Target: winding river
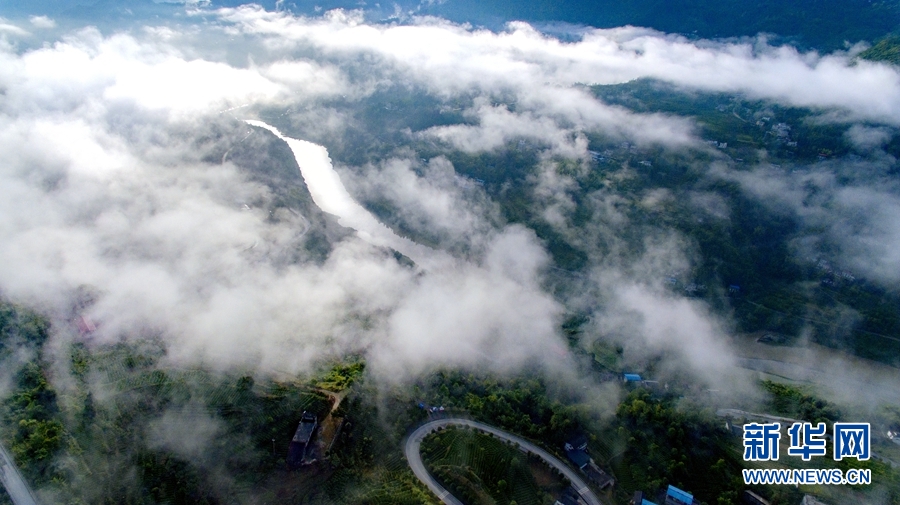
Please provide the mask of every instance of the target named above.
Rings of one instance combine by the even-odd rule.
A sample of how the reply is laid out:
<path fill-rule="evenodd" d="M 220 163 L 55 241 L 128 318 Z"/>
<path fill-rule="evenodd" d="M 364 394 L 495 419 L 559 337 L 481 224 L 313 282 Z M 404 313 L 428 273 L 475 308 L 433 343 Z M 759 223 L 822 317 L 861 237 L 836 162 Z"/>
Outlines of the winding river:
<path fill-rule="evenodd" d="M 247 124 L 268 130 L 286 143 L 293 153 L 302 175 L 315 204 L 324 212 L 337 216 L 341 225 L 355 230 L 360 238 L 374 245 L 393 249 L 408 257 L 423 269 L 431 269 L 448 262 L 450 258 L 443 253 L 417 243 L 396 234 L 356 201 L 348 192 L 334 168 L 326 148 L 310 142 L 285 136 L 276 128 L 264 122 L 256 120 L 244 120 Z"/>

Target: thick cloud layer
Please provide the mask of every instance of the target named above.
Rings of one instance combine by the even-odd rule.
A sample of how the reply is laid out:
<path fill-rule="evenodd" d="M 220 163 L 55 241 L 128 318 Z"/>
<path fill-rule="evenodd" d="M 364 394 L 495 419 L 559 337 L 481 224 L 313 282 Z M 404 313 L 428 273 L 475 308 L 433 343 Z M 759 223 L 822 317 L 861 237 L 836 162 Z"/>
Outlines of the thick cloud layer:
<path fill-rule="evenodd" d="M 185 58 L 156 31 L 144 39 L 122 34 L 106 37 L 87 29 L 48 48 L 22 53 L 3 52 L 3 113 L 0 122 L 0 150 L 5 153 L 0 179 L 3 190 L 0 285 L 5 296 L 37 305 L 58 315 L 62 334 L 76 331 L 64 319 L 85 314 L 99 325 L 90 339 L 110 342 L 122 338 L 163 337 L 175 363 L 203 363 L 214 367 L 298 371 L 324 356 L 370 351 L 375 372 L 386 375 L 411 374 L 438 363 L 458 365 L 501 361 L 511 367 L 541 355 L 555 341 L 560 307 L 537 283 L 546 258 L 534 235 L 521 228 L 481 230 L 489 251 L 473 264 L 447 264 L 422 276 L 398 263 L 390 254 L 354 237 L 338 242 L 324 264 L 307 261 L 285 265 L 278 261 L 285 249 L 297 248 L 303 242 L 304 218 L 270 207 L 271 190 L 251 181 L 230 162 L 210 161 L 211 155 L 245 138 L 247 126 L 215 111 L 247 102 L 306 101 L 341 91 L 339 71 L 310 62 L 277 62 L 252 68 L 236 68 L 220 62 Z M 90 292 L 90 304 L 79 303 L 79 293 Z"/>
<path fill-rule="evenodd" d="M 413 26 L 369 25 L 353 14 L 333 12 L 320 19 L 306 20 L 246 7 L 222 12 L 222 17 L 243 32 L 274 37 L 268 41 L 272 47 L 314 47 L 338 58 L 363 51 L 381 58 L 383 63 L 434 89 L 448 94 L 478 88 L 488 90 L 511 88 L 530 95 L 532 101 L 543 94 L 549 112 L 555 109 L 559 115 L 574 100 L 579 107 L 585 100 L 564 97 L 571 92 L 560 90 L 576 83 L 613 84 L 648 76 L 692 88 L 716 91 L 743 92 L 753 97 L 774 99 L 798 106 L 838 108 L 851 117 L 900 124 L 900 72 L 888 65 L 851 60 L 852 53 L 824 55 L 801 53 L 789 46 L 771 47 L 762 39 L 754 43 L 700 44 L 646 29 L 630 27 L 584 32 L 581 42 L 567 43 L 546 37 L 525 23 L 512 23 L 507 32 L 474 31 L 436 19 L 423 19 Z M 552 90 L 564 95 L 563 100 L 549 100 Z"/>
<path fill-rule="evenodd" d="M 504 370 L 567 353 L 558 329 L 563 308 L 541 283 L 549 258 L 532 231 L 504 225 L 482 192 L 462 190 L 447 159 L 417 160 L 411 153 L 368 165 L 367 179 L 346 171 L 346 186 L 365 199 L 387 198 L 420 230 L 439 229 L 443 248 L 465 243 L 472 254 L 420 273 L 397 262 L 390 253 L 355 236 L 338 242 L 322 264 L 307 258 L 285 265 L 285 252 L 303 249 L 305 218 L 273 206 L 273 189 L 254 182 L 222 153 L 253 133 L 237 118 L 278 109 L 309 131 L 338 136 L 347 126 L 331 102 L 360 103 L 386 85 L 414 85 L 448 103 L 460 98 L 465 122 L 410 131 L 410 138 L 439 141 L 468 153 L 492 151 L 521 138 L 539 147 L 547 164 L 552 157 L 587 159 L 587 132 L 644 145 L 703 149 L 690 120 L 658 114 L 640 114 L 596 100 L 582 84 L 622 82 L 646 76 L 694 89 L 740 92 L 793 105 L 833 110 L 847 118 L 900 125 L 900 73 L 888 66 L 850 60 L 851 54 L 818 55 L 756 43 L 696 43 L 639 28 L 588 31 L 580 42 L 562 43 L 519 23 L 502 33 L 474 30 L 435 19 L 421 19 L 410 25 L 370 25 L 353 13 L 335 11 L 315 19 L 246 8 L 196 12 L 185 25 L 106 35 L 88 27 L 35 50 L 18 50 L 15 43 L 55 27 L 50 18 L 33 18 L 25 28 L 0 20 L 0 190 L 0 289 L 5 296 L 40 305 L 64 318 L 72 317 L 77 293 L 93 293 L 83 311 L 99 324 L 95 339 L 106 341 L 145 335 L 161 336 L 169 344 L 171 360 L 267 370 L 300 370 L 324 355 L 366 351 L 378 372 L 390 377 L 417 373 L 437 365 L 463 366 L 484 363 Z M 604 332 L 628 332 L 651 348 L 679 353 L 699 369 L 715 355 L 727 356 L 723 325 L 699 304 L 662 293 L 641 271 L 649 267 L 593 258 L 596 267 L 622 270 L 592 277 L 608 301 L 599 326 Z M 563 230 L 571 208 L 571 180 L 546 171 L 535 175 L 546 220 Z M 883 257 L 879 272 L 896 263 L 883 236 L 900 237 L 900 231 L 862 226 L 858 243 L 869 255 Z M 893 216 L 896 206 L 888 193 L 880 205 L 851 187 L 837 192 L 841 205 Z M 860 127 L 847 134 L 860 149 L 876 149 L 890 137 L 881 127 Z M 589 194 L 614 219 L 615 195 Z M 593 240 L 608 236 L 611 250 L 615 228 L 607 226 Z M 789 186 L 772 190 L 790 201 Z M 698 196 L 698 206 L 716 204 Z M 669 259 L 684 253 L 677 244 Z"/>

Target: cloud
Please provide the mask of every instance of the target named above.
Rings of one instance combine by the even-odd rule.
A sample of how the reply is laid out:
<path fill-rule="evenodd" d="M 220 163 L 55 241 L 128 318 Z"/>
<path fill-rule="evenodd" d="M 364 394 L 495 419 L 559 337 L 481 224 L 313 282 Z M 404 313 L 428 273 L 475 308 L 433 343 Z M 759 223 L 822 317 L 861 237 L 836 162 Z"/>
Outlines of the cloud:
<path fill-rule="evenodd" d="M 52 19 L 46 16 L 32 16 L 28 18 L 30 22 L 34 27 L 41 29 L 51 29 L 56 27 L 56 22 Z"/>
<path fill-rule="evenodd" d="M 277 60 L 240 68 L 218 61 L 192 58 L 157 33 L 104 35 L 87 28 L 54 45 L 20 53 L 4 52 L 1 82 L 5 92 L 0 113 L 0 151 L 11 153 L 0 166 L 3 217 L 0 221 L 0 286 L 6 296 L 34 304 L 57 317 L 57 339 L 75 338 L 76 329 L 69 325 L 75 294 L 86 287 L 97 296 L 81 311 L 98 323 L 93 343 L 152 337 L 164 340 L 169 363 L 301 372 L 323 357 L 355 351 L 372 353 L 374 373 L 388 377 L 445 363 L 462 364 L 485 359 L 511 367 L 537 357 L 555 340 L 560 307 L 537 283 L 546 257 L 532 233 L 477 224 L 480 218 L 455 206 L 463 199 L 448 161 L 432 159 L 426 178 L 416 177 L 401 159 L 383 166 L 384 186 L 395 185 L 390 196 L 415 215 L 460 237 L 477 229 L 484 246 L 467 261 L 450 263 L 421 275 L 397 262 L 388 252 L 353 236 L 335 243 L 322 264 L 303 254 L 305 219 L 273 207 L 273 189 L 256 182 L 221 153 L 247 138 L 247 127 L 216 109 L 253 100 L 257 107 L 293 97 L 299 103 L 341 91 L 341 72 L 325 63 Z M 299 251 L 295 262 L 283 263 L 287 251 Z M 269 135 L 257 129 L 248 135 Z"/>
<path fill-rule="evenodd" d="M 389 202 L 393 211 L 390 217 L 399 225 L 400 229 L 415 232 L 417 237 L 426 237 L 441 248 L 473 253 L 482 250 L 484 245 L 481 240 L 491 235 L 500 222 L 495 205 L 490 202 L 482 189 L 469 179 L 457 175 L 452 164 L 445 157 L 436 157 L 426 161 L 413 158 L 414 153 L 400 153 L 408 156 L 390 158 L 376 165 L 370 164 L 360 170 L 352 170 L 346 167 L 338 167 L 341 177 L 358 200 L 365 202 Z"/>
<path fill-rule="evenodd" d="M 0 17 L 0 36 L 4 35 L 21 36 L 29 36 L 31 33 L 14 24 L 9 23 L 4 18 Z"/>
<path fill-rule="evenodd" d="M 835 259 L 840 267 L 890 285 L 900 281 L 900 274 L 896 267 L 900 262 L 900 224 L 900 189 L 881 162 L 836 160 L 821 163 L 790 172 L 767 166 L 759 167 L 751 171 L 733 171 L 718 167 L 713 172 L 723 177 L 740 182 L 744 190 L 766 204 L 771 209 L 795 219 L 802 225 L 795 242 L 798 257 L 806 260 L 823 255 Z M 871 131 L 851 128 L 849 135 L 871 139 Z M 882 142 L 886 137 L 876 133 L 877 142 Z"/>
<path fill-rule="evenodd" d="M 846 133 L 845 135 L 850 142 L 855 148 L 864 152 L 868 152 L 881 147 L 894 136 L 894 132 L 887 128 L 881 127 L 869 127 L 855 123 Z"/>
<path fill-rule="evenodd" d="M 110 342 L 127 335 L 154 335 L 167 340 L 171 361 L 298 371 L 325 355 L 351 351 L 367 352 L 381 375 L 419 372 L 438 365 L 464 366 L 482 362 L 508 370 L 546 355 L 566 356 L 557 328 L 563 308 L 541 281 L 549 264 L 543 244 L 531 231 L 505 225 L 484 190 L 468 186 L 447 160 L 437 155 L 423 162 L 416 153 L 386 147 L 378 124 L 363 123 L 369 96 L 396 86 L 417 90 L 439 105 L 461 109 L 462 121 L 426 122 L 404 139 L 440 141 L 465 152 L 495 151 L 522 139 L 541 150 L 527 181 L 543 220 L 584 250 L 592 268 L 610 271 L 592 286 L 609 309 L 595 310 L 605 332 L 627 331 L 653 350 L 682 349 L 685 361 L 698 368 L 711 352 L 729 356 L 728 347 L 719 344 L 727 327 L 699 303 L 664 293 L 655 283 L 668 268 L 688 269 L 690 246 L 673 232 L 649 227 L 641 258 L 634 260 L 620 235 L 629 228 L 624 197 L 602 188 L 582 196 L 592 223 L 579 229 L 571 225 L 579 176 L 556 174 L 554 157 L 576 159 L 586 175 L 589 134 L 650 147 L 679 150 L 700 147 L 692 120 L 666 115 L 637 113 L 598 101 L 585 84 L 618 83 L 648 76 L 692 89 L 743 93 L 788 104 L 841 110 L 845 116 L 894 125 L 900 118 L 900 85 L 895 68 L 863 62 L 851 66 L 848 54 L 817 55 L 765 44 L 696 42 L 634 27 L 586 31 L 579 42 L 560 42 L 518 22 L 499 34 L 429 18 L 402 25 L 371 25 L 355 12 L 333 11 L 316 19 L 246 7 L 196 12 L 181 27 L 155 27 L 106 35 L 88 27 L 40 49 L 0 50 L 0 149 L 9 154 L 0 168 L 0 184 L 6 196 L 0 204 L 0 286 L 6 294 L 67 312 L 68 295 L 86 284 L 99 293 L 89 315 L 101 323 L 95 339 Z M 396 224 L 432 238 L 437 247 L 464 253 L 418 272 L 403 266 L 384 250 L 355 236 L 334 242 L 321 262 L 304 254 L 309 218 L 276 208 L 276 190 L 255 180 L 223 154 L 249 136 L 262 147 L 279 141 L 234 119 L 233 114 L 277 118 L 279 128 L 301 130 L 344 148 L 360 139 L 362 153 L 377 153 L 360 166 L 338 163 L 337 171 L 352 194 L 365 202 L 389 202 Z M 752 192 L 829 226 L 833 237 L 852 236 L 866 254 L 845 243 L 845 254 L 867 259 L 869 271 L 889 272 L 896 202 L 891 189 L 873 193 L 863 184 L 841 189 L 821 176 L 798 180 L 734 174 Z M 798 184 L 811 182 L 827 189 L 843 213 L 836 217 L 826 204 L 798 207 Z M 847 137 L 861 149 L 877 149 L 889 139 L 889 130 L 877 125 L 852 128 Z M 720 219 L 728 218 L 727 206 L 710 194 L 688 193 L 690 205 Z M 644 194 L 644 205 L 665 202 L 671 194 Z M 855 220 L 859 215 L 879 216 L 879 225 Z M 631 323 L 612 316 L 618 309 L 634 318 Z"/>
<path fill-rule="evenodd" d="M 222 420 L 209 415 L 201 405 L 189 405 L 179 409 L 166 411 L 160 417 L 149 422 L 147 428 L 147 447 L 154 449 L 162 449 L 186 460 L 197 461 L 207 460 L 208 448 L 213 441 L 224 434 L 226 427 Z"/>
<path fill-rule="evenodd" d="M 653 78 L 696 89 L 745 93 L 753 97 L 780 101 L 797 106 L 840 109 L 847 117 L 900 124 L 900 74 L 896 68 L 884 64 L 852 60 L 849 52 L 820 55 L 814 52 L 802 53 L 789 46 L 772 47 L 763 39 L 739 43 L 691 42 L 684 38 L 635 27 L 590 30 L 577 42 L 562 42 L 542 34 L 524 22 L 509 23 L 507 31 L 496 33 L 485 30 L 473 30 L 438 19 L 422 18 L 410 25 L 368 25 L 356 14 L 336 10 L 322 18 L 296 18 L 251 7 L 219 10 L 221 18 L 245 33 L 267 37 L 273 44 L 312 47 L 337 57 L 363 53 L 375 55 L 384 63 L 438 92 L 452 94 L 473 89 L 552 89 L 580 83 L 614 84 L 641 78 Z"/>
<path fill-rule="evenodd" d="M 543 292 L 537 282 L 539 271 L 549 261 L 546 253 L 536 242 L 533 232 L 520 227 L 510 227 L 492 241 L 481 266 L 466 265 L 456 270 L 440 272 L 425 277 L 403 301 L 389 319 L 389 335 L 387 345 L 372 350 L 375 365 L 403 362 L 402 373 L 412 376 L 422 372 L 429 363 L 452 367 L 470 367 L 476 364 L 497 371 L 512 371 L 529 362 L 550 366 L 566 362 L 567 353 L 558 336 L 558 326 L 562 308 L 549 294 Z"/>
<path fill-rule="evenodd" d="M 719 383 L 735 365 L 733 352 L 726 343 L 727 329 L 721 326 L 702 304 L 688 299 L 672 296 L 646 286 L 620 280 L 615 283 L 613 300 L 614 306 L 606 309 L 597 323 L 602 330 L 625 338 L 630 344 L 630 351 L 639 355 L 644 353 L 644 347 L 652 352 L 681 357 L 693 373 L 706 379 L 710 385 Z M 629 338 L 628 335 L 641 335 L 639 339 Z"/>
<path fill-rule="evenodd" d="M 597 100 L 586 85 L 618 83 L 650 76 L 689 89 L 741 93 L 790 105 L 827 109 L 866 123 L 848 129 L 846 140 L 875 161 L 825 162 L 790 173 L 762 167 L 738 171 L 714 163 L 706 175 L 738 181 L 747 192 L 806 223 L 809 233 L 795 241 L 798 251 L 832 245 L 848 268 L 892 282 L 899 281 L 900 193 L 888 173 L 890 157 L 882 152 L 900 118 L 900 85 L 895 68 L 864 62 L 852 65 L 848 54 L 820 55 L 757 43 L 694 42 L 640 28 L 586 29 L 580 42 L 562 43 L 518 22 L 499 34 L 429 18 L 402 24 L 367 25 L 359 13 L 333 11 L 317 19 L 247 8 L 196 11 L 183 23 L 104 34 L 88 27 L 45 46 L 22 50 L 6 43 L 0 52 L 0 294 L 52 314 L 55 348 L 77 338 L 91 345 L 148 339 L 165 343 L 164 365 L 186 365 L 261 374 L 305 372 L 333 356 L 364 354 L 370 372 L 387 382 L 410 379 L 440 367 L 515 372 L 532 365 L 570 379 L 576 369 L 559 325 L 568 311 L 588 314 L 582 345 L 601 338 L 623 342 L 629 364 L 665 358 L 659 374 L 690 375 L 707 384 L 725 384 L 736 362 L 729 340 L 730 322 L 700 300 L 685 297 L 662 286 L 667 275 L 692 272 L 693 244 L 659 220 L 630 221 L 632 207 L 658 211 L 679 198 L 706 217 L 729 220 L 728 202 L 710 191 L 654 189 L 635 196 L 613 189 L 642 174 L 630 166 L 597 168 L 588 157 L 589 138 L 620 141 L 666 152 L 702 148 L 694 121 L 671 115 L 638 113 Z M 493 192 L 456 173 L 447 151 L 498 152 L 522 139 L 538 153 L 522 180 L 529 210 L 587 258 L 582 272 L 560 272 L 547 252 L 552 246 L 524 226 L 506 223 Z M 287 195 L 306 194 L 301 178 L 265 172 L 294 165 L 276 136 L 240 121 L 254 116 L 276 125 L 288 136 L 302 136 L 331 147 L 341 188 L 331 187 L 345 206 L 300 209 L 284 203 Z M 192 404 L 147 421 L 148 444 L 194 459 L 222 433 L 219 422 Z M 430 247 L 415 247 L 417 266 L 398 260 L 373 230 L 426 237 Z M 375 222 L 368 209 L 348 220 L 351 197 L 372 207 L 383 206 L 393 232 Z M 329 164 L 329 152 L 309 144 L 299 163 Z M 382 113 L 381 95 L 406 90 L 388 98 L 408 101 L 405 111 Z M 80 336 L 71 320 L 85 314 L 98 325 L 90 336 Z M 362 234 L 326 233 L 339 220 Z M 408 146 L 444 144 L 425 155 Z M 31 20 L 35 28 L 50 28 L 51 20 Z M 262 163 L 250 172 L 248 157 Z M 7 34 L 28 35 L 18 26 Z"/>
<path fill-rule="evenodd" d="M 341 91 L 341 76 L 337 70 L 305 61 L 286 62 L 278 61 L 259 67 L 239 68 L 224 62 L 187 57 L 175 44 L 184 42 L 157 30 L 150 30 L 150 39 L 139 39 L 133 35 L 121 34 L 104 37 L 96 29 L 86 28 L 49 47 L 37 49 L 16 57 L 8 52 L 2 55 L 7 66 L 0 74 L 0 79 L 7 83 L 6 110 L 21 112 L 32 106 L 68 111 L 91 102 L 103 102 L 106 107 L 136 107 L 144 111 L 161 111 L 181 119 L 197 114 L 220 110 L 248 103 L 271 103 L 291 97 L 295 101 L 336 94 Z M 12 85 L 11 79 L 25 80 L 24 86 Z"/>

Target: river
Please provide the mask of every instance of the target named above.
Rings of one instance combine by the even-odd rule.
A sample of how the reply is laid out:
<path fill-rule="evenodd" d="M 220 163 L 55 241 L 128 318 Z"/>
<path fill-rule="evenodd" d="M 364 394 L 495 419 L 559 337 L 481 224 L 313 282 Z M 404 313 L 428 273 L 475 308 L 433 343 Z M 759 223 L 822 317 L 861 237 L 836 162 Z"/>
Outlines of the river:
<path fill-rule="evenodd" d="M 432 269 L 448 263 L 450 259 L 445 253 L 435 250 L 398 235 L 382 223 L 351 196 L 335 170 L 326 148 L 314 143 L 285 136 L 276 128 L 264 122 L 256 120 L 244 120 L 247 124 L 268 130 L 287 144 L 293 153 L 302 175 L 315 204 L 324 212 L 337 216 L 341 225 L 355 230 L 360 238 L 374 245 L 393 249 L 408 257 L 424 270 Z"/>

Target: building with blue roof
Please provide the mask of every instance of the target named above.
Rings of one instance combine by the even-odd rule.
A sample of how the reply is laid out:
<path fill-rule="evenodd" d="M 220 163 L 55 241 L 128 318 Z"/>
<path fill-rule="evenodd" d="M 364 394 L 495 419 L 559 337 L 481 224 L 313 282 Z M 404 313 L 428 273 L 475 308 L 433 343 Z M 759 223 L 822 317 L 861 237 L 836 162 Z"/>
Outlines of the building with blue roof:
<path fill-rule="evenodd" d="M 590 457 L 582 450 L 570 450 L 565 452 L 567 456 L 574 465 L 578 468 L 583 470 L 590 462 Z"/>
<path fill-rule="evenodd" d="M 631 499 L 630 505 L 657 505 L 657 504 L 646 499 L 643 491 L 636 491 L 632 500 Z"/>
<path fill-rule="evenodd" d="M 624 381 L 627 382 L 641 382 L 642 380 L 641 376 L 637 374 L 629 373 L 625 373 L 624 376 Z"/>
<path fill-rule="evenodd" d="M 674 486 L 669 485 L 666 494 L 665 505 L 690 505 L 694 502 L 692 494 L 686 492 Z"/>

